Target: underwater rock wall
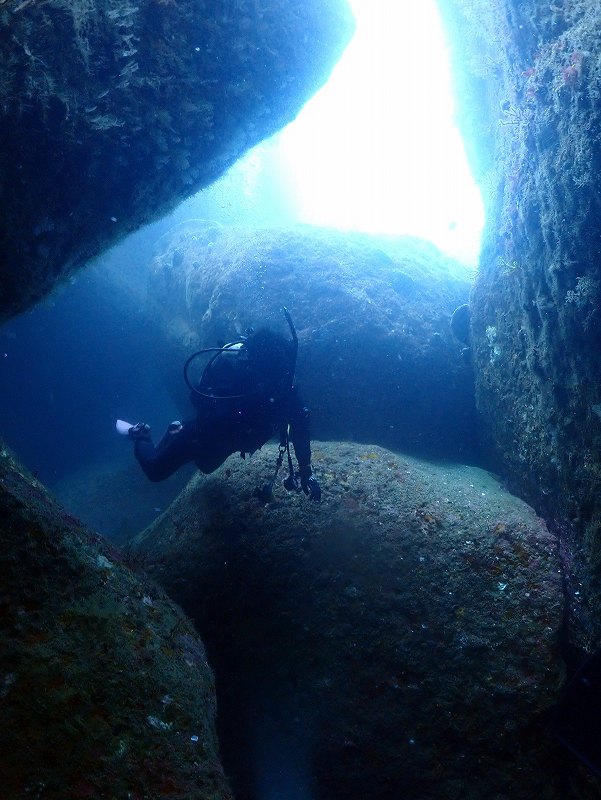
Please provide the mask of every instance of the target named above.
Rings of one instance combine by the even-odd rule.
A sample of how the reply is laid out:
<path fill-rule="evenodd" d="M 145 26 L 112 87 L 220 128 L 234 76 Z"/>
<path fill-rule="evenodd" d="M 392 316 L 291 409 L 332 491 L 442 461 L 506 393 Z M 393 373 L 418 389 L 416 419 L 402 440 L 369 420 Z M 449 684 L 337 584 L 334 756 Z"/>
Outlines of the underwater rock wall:
<path fill-rule="evenodd" d="M 216 675 L 219 709 L 218 728 L 224 763 L 238 800 L 293 796 L 329 800 L 432 800 L 481 800 L 487 798 L 582 800 L 599 796 L 597 783 L 589 787 L 571 756 L 559 748 L 548 727 L 547 713 L 556 701 L 564 670 L 556 645 L 564 611 L 557 542 L 531 508 L 502 489 L 489 472 L 454 464 L 436 465 L 371 446 L 313 442 L 313 467 L 324 494 L 318 505 L 276 483 L 273 502 L 262 504 L 252 491 L 272 476 L 278 446 L 269 446 L 245 461 L 233 455 L 213 476 L 196 475 L 170 508 L 133 543 L 149 570 L 196 621 Z"/>
<path fill-rule="evenodd" d="M 601 170 L 601 5 L 588 0 L 552 4 L 529 0 L 439 0 L 452 36 L 462 123 L 487 206 L 487 222 L 480 266 L 471 301 L 477 401 L 485 425 L 501 456 L 514 489 L 531 500 L 562 533 L 570 611 L 571 642 L 584 649 L 601 646 L 601 504 L 601 195 L 598 187 Z"/>
<path fill-rule="evenodd" d="M 0 301 L 0 320 L 25 309 L 51 289 L 53 284 L 128 233 L 171 209 L 176 203 L 214 180 L 248 149 L 292 120 L 307 99 L 324 83 L 350 37 L 353 22 L 346 0 L 224 0 L 4 0 L 0 5 Z"/>
<path fill-rule="evenodd" d="M 63 800 L 94 797 L 147 798 L 167 797 L 206 800 L 232 800 L 221 768 L 214 725 L 216 711 L 214 682 L 203 645 L 190 622 L 153 582 L 133 574 L 124 563 L 125 555 L 86 529 L 57 504 L 0 443 L 0 762 L 1 796 L 7 800 L 21 800 L 34 797 Z M 130 564 L 141 566 L 140 560 L 130 557 Z"/>
<path fill-rule="evenodd" d="M 287 305 L 298 331 L 299 349 L 296 377 L 302 396 L 312 410 L 312 429 L 317 438 L 374 441 L 387 446 L 467 460 L 477 457 L 478 443 L 471 367 L 460 354 L 464 345 L 450 332 L 451 313 L 468 299 L 471 282 L 465 268 L 443 255 L 432 245 L 412 238 L 373 237 L 305 226 L 269 229 L 230 228 L 200 221 L 185 222 L 162 237 L 152 266 L 150 296 L 156 300 L 156 318 L 171 346 L 162 352 L 166 385 L 182 388 L 182 413 L 192 415 L 180 369 L 188 356 L 201 347 L 220 346 L 246 332 L 248 327 L 267 324 L 290 337 L 281 309 Z"/>

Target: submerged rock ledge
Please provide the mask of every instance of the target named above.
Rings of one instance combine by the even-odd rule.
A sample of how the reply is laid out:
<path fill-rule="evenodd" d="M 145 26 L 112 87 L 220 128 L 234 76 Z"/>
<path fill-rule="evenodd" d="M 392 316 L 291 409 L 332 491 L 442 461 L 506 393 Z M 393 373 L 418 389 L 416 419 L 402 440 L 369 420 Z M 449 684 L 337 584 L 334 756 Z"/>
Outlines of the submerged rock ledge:
<path fill-rule="evenodd" d="M 196 476 L 169 509 L 135 543 L 153 574 L 196 621 L 218 678 L 222 753 L 239 798 L 259 798 L 254 787 L 267 785 L 285 797 L 286 780 L 307 788 L 307 796 L 319 798 L 458 798 L 565 798 L 555 786 L 560 758 L 543 716 L 555 700 L 564 673 L 556 645 L 564 608 L 556 541 L 530 507 L 503 490 L 489 472 L 452 464 L 435 465 L 372 446 L 316 442 L 313 461 L 325 495 L 320 505 L 278 488 L 274 502 L 262 506 L 253 495 L 254 487 L 271 476 L 277 448 L 268 446 L 248 463 L 233 457 L 213 476 Z"/>

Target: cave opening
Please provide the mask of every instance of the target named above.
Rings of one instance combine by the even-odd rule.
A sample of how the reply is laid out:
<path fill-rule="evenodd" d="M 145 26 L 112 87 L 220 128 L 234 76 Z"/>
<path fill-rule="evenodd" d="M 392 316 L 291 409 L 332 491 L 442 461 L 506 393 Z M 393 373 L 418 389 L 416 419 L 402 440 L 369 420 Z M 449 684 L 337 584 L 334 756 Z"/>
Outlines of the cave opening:
<path fill-rule="evenodd" d="M 357 31 L 325 86 L 310 99 L 291 124 L 242 158 L 224 177 L 182 205 L 189 217 L 201 217 L 208 202 L 219 220 L 255 224 L 304 223 L 375 234 L 412 235 L 433 242 L 442 252 L 474 268 L 477 264 L 484 218 L 482 199 L 470 169 L 457 125 L 447 39 L 436 0 L 406 5 L 390 0 L 351 0 Z"/>
<path fill-rule="evenodd" d="M 87 469 L 95 459 L 109 460 L 116 457 L 118 443 L 111 439 L 111 421 L 116 399 L 123 413 L 137 414 L 142 401 L 152 423 L 161 424 L 165 415 L 179 416 L 153 365 L 157 346 L 145 322 L 144 309 L 147 272 L 158 238 L 187 219 L 202 218 L 235 225 L 263 226 L 305 223 L 376 234 L 408 235 L 432 241 L 444 252 L 473 268 L 477 262 L 483 219 L 481 196 L 471 174 L 454 118 L 449 59 L 436 0 L 405 6 L 391 0 L 351 0 L 358 30 L 327 84 L 306 105 L 288 127 L 249 152 L 215 183 L 182 203 L 170 215 L 135 232 L 37 305 L 0 328 L 0 366 L 5 391 L 0 399 L 4 438 L 43 481 L 67 500 L 61 488 L 70 474 Z M 45 405 L 45 414 L 31 417 L 31 385 Z M 147 501 L 149 518 L 164 505 L 162 500 L 155 505 Z M 71 420 L 68 444 L 60 420 Z M 74 391 L 71 376 L 82 376 Z"/>

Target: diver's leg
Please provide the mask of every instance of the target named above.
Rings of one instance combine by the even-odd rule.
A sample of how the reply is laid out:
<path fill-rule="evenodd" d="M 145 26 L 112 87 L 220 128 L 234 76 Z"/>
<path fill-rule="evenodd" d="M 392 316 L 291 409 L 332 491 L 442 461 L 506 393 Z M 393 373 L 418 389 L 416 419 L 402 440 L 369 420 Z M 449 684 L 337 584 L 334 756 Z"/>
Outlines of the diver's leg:
<path fill-rule="evenodd" d="M 177 469 L 195 459 L 197 444 L 196 421 L 191 421 L 179 425 L 171 424 L 158 444 L 154 445 L 149 433 L 146 437 L 141 437 L 135 440 L 134 453 L 146 476 L 152 481 L 161 481 L 173 474 Z"/>

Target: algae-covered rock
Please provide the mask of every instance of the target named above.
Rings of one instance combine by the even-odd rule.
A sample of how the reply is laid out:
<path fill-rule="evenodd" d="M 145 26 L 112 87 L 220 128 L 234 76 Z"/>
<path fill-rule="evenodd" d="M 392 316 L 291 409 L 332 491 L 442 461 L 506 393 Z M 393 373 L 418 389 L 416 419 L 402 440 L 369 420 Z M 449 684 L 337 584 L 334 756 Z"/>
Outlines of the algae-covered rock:
<path fill-rule="evenodd" d="M 453 311 L 467 300 L 472 280 L 464 267 L 445 257 L 432 245 L 421 240 L 352 234 L 307 226 L 255 229 L 224 227 L 210 222 L 188 221 L 161 237 L 152 266 L 151 296 L 156 298 L 156 318 L 170 346 L 161 352 L 167 385 L 182 387 L 181 366 L 194 349 L 225 344 L 251 327 L 268 324 L 290 336 L 280 308 L 288 307 L 300 337 L 296 377 L 303 396 L 311 408 L 314 434 L 321 439 L 346 438 L 448 456 L 473 457 L 478 444 L 471 367 L 460 354 L 464 345 L 451 334 L 450 321 Z"/>
<path fill-rule="evenodd" d="M 176 203 L 216 179 L 248 149 L 287 124 L 325 81 L 352 33 L 352 19 L 346 0 L 189 0 L 4 0 L 0 4 L 0 268 L 0 320 L 22 310 L 48 292 L 59 277 L 63 278 L 121 237 L 174 207 Z"/>
<path fill-rule="evenodd" d="M 137 541 L 136 546 L 151 572 L 196 620 L 216 672 L 220 710 L 220 743 L 239 798 L 298 797 L 397 800 L 510 798 L 567 798 L 558 788 L 558 774 L 571 765 L 555 744 L 544 717 L 556 699 L 564 671 L 556 647 L 564 606 L 556 541 L 530 507 L 503 490 L 489 472 L 453 464 L 435 465 L 373 446 L 315 443 L 313 463 L 324 492 L 321 505 L 279 487 L 273 502 L 262 506 L 252 489 L 271 475 L 277 449 L 268 447 L 249 462 L 233 457 L 211 477 L 196 476 L 173 504 Z"/>
<path fill-rule="evenodd" d="M 0 503 L 2 542 L 0 553 L 0 795 L 6 800 L 22 800 L 32 797 L 66 800 L 82 798 L 195 798 L 213 800 L 231 798 L 220 764 L 214 727 L 215 707 L 214 683 L 203 645 L 191 624 L 155 584 L 131 574 L 116 551 L 66 513 L 5 449 L 0 447 Z"/>
<path fill-rule="evenodd" d="M 487 219 L 480 265 L 471 300 L 472 338 L 478 403 L 484 423 L 502 458 L 512 486 L 540 508 L 562 534 L 569 580 L 568 627 L 570 642 L 583 651 L 601 646 L 601 512 L 598 500 L 601 490 L 601 306 L 599 173 L 601 169 L 601 66 L 601 6 L 596 2 L 542 3 L 532 0 L 440 0 L 453 36 L 455 70 L 460 82 L 460 116 L 487 207 Z"/>

